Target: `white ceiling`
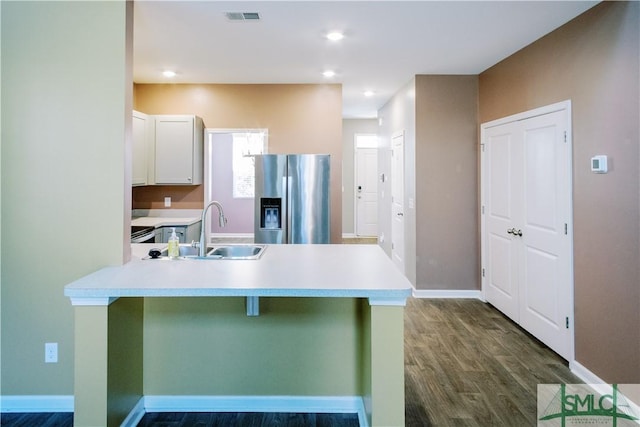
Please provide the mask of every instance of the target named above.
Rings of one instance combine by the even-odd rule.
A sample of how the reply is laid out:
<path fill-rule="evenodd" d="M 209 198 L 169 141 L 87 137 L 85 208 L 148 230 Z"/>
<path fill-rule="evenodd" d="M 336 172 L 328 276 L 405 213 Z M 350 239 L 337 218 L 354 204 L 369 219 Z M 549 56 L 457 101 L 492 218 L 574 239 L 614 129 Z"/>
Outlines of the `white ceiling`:
<path fill-rule="evenodd" d="M 416 74 L 478 74 L 595 5 L 594 1 L 196 1 L 141 1 L 134 2 L 134 82 L 139 83 L 319 83 L 329 82 L 343 84 L 343 118 L 376 117 L 377 111 L 390 97 Z M 226 20 L 225 12 L 258 12 L 261 19 L 257 22 L 248 21 L 234 22 Z M 334 29 L 344 32 L 345 38 L 339 42 L 331 42 L 323 36 Z M 173 69 L 179 74 L 170 81 L 161 74 L 164 69 Z M 325 69 L 333 69 L 338 74 L 329 80 L 321 75 Z M 363 97 L 364 90 L 374 90 L 374 97 Z"/>

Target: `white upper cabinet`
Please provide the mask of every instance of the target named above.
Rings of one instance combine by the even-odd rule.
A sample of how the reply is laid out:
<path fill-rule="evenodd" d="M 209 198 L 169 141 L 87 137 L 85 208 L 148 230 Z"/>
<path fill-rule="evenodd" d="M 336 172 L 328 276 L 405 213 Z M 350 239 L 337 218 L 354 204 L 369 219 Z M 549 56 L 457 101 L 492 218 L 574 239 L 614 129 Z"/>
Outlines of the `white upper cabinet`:
<path fill-rule="evenodd" d="M 154 183 L 158 185 L 198 185 L 203 183 L 203 146 L 204 130 L 202 118 L 192 115 L 154 115 L 155 130 Z"/>
<path fill-rule="evenodd" d="M 148 175 L 148 169 L 150 149 L 153 142 L 151 138 L 151 128 L 152 118 L 145 114 L 137 111 L 133 111 L 132 132 L 132 186 L 139 186 L 149 184 Z"/>

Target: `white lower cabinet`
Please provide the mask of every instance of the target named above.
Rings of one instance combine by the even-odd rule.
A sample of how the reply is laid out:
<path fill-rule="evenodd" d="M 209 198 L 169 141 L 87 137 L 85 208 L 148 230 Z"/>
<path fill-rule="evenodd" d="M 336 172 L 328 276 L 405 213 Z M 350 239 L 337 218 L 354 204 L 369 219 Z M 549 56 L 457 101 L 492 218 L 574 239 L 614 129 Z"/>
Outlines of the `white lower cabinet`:
<path fill-rule="evenodd" d="M 186 226 L 165 226 L 161 227 L 156 230 L 156 243 L 167 243 L 172 233 L 172 229 L 175 229 L 175 231 L 180 243 L 190 243 L 194 241 L 198 242 L 200 237 L 200 231 L 201 223 L 199 220 L 197 223 Z"/>

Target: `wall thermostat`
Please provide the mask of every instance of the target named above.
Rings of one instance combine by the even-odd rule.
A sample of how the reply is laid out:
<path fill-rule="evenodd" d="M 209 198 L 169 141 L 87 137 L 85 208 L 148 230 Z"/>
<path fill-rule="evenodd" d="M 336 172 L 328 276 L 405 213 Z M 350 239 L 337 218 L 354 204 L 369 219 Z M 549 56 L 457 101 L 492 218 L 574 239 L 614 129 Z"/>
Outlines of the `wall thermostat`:
<path fill-rule="evenodd" d="M 591 158 L 591 171 L 595 173 L 607 173 L 608 170 L 607 165 L 607 156 L 605 155 L 598 155 Z"/>

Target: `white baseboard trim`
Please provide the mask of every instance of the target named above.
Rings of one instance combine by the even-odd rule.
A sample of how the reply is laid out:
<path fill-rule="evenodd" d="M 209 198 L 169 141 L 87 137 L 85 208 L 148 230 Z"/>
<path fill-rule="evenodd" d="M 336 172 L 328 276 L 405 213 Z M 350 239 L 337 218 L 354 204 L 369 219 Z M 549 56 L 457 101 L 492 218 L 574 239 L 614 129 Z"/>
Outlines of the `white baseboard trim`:
<path fill-rule="evenodd" d="M 605 384 L 607 383 L 592 372 L 578 362 L 574 360 L 569 363 L 570 371 L 581 379 L 587 384 Z"/>
<path fill-rule="evenodd" d="M 0 396 L 0 412 L 4 413 L 15 412 L 35 413 L 52 412 L 74 412 L 74 395 L 18 395 L 16 396 Z"/>
<path fill-rule="evenodd" d="M 481 290 L 431 290 L 413 289 L 413 297 L 418 298 L 429 298 L 433 299 L 438 298 L 461 299 L 482 299 Z"/>
<path fill-rule="evenodd" d="M 120 427 L 136 427 L 146 413 L 145 408 L 145 397 L 141 397 L 137 403 L 125 419 L 121 424 Z"/>
<path fill-rule="evenodd" d="M 612 388 L 610 383 L 607 383 L 581 364 L 574 360 L 569 363 L 569 367 L 572 373 L 577 376 L 582 380 L 597 393 L 602 396 L 611 395 Z M 638 396 L 637 391 L 638 384 L 634 384 L 631 386 L 635 387 L 636 393 L 624 397 L 625 398 L 630 409 L 633 414 L 640 414 L 640 400 L 638 401 L 633 400 L 633 398 Z M 640 425 L 640 421 L 636 420 L 635 423 Z"/>
<path fill-rule="evenodd" d="M 354 238 L 359 237 L 354 233 L 342 233 L 342 238 Z"/>
<path fill-rule="evenodd" d="M 358 413 L 360 426 L 369 427 L 362 397 L 358 396 L 235 396 L 166 396 L 150 395 L 144 397 L 144 408 L 146 412 L 285 412 L 308 413 Z"/>

